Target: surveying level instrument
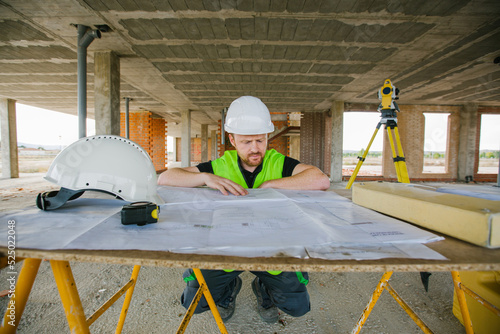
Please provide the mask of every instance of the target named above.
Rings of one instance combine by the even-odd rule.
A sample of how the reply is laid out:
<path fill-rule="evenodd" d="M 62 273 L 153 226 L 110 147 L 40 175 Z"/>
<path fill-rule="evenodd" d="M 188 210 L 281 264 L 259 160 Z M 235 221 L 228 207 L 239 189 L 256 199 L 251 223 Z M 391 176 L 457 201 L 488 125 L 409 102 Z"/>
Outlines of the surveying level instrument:
<path fill-rule="evenodd" d="M 384 83 L 384 84 L 381 88 L 377 93 L 378 97 L 381 101 L 379 108 L 379 112 L 381 109 L 383 113 L 384 110 L 395 110 L 399 111 L 397 104 L 394 100 L 398 99 L 399 89 L 393 86 L 392 86 L 391 82 L 388 78 Z"/>
<path fill-rule="evenodd" d="M 363 162 L 364 162 L 375 137 L 382 124 L 385 124 L 386 129 L 392 152 L 393 160 L 397 174 L 398 182 L 403 183 L 410 183 L 406 164 L 397 126 L 397 114 L 400 110 L 395 100 L 398 99 L 399 89 L 393 86 L 389 78 L 384 83 L 384 84 L 378 92 L 378 98 L 382 101 L 377 110 L 381 113 L 381 119 L 377 125 L 375 130 L 362 157 L 358 157 L 358 162 L 352 174 L 346 187 L 346 189 L 350 189 L 360 169 Z M 396 141 L 396 146 L 394 143 L 394 138 Z"/>

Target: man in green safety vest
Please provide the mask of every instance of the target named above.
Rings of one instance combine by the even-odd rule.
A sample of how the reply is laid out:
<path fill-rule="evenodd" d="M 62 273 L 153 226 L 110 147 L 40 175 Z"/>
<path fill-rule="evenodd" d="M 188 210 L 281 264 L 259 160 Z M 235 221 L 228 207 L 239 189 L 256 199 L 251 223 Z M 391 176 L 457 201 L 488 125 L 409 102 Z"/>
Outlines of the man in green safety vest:
<path fill-rule="evenodd" d="M 235 150 L 227 150 L 223 156 L 212 161 L 202 163 L 195 167 L 172 168 L 159 175 L 158 184 L 172 186 L 189 187 L 206 186 L 218 190 L 225 195 L 243 196 L 248 194 L 247 188 L 268 188 L 291 189 L 326 190 L 330 185 L 329 178 L 319 169 L 313 166 L 301 163 L 297 160 L 283 155 L 272 149 L 267 151 L 268 134 L 275 130 L 267 107 L 260 99 L 250 96 L 243 96 L 232 102 L 227 112 L 224 127 Z M 306 287 L 308 280 L 308 272 L 282 272 L 276 271 L 262 272 L 252 271 L 256 276 L 252 283 L 252 288 L 257 300 L 258 313 L 265 322 L 270 323 L 278 322 L 278 309 L 295 317 L 302 316 L 310 310 L 309 296 Z M 239 275 L 242 271 L 224 270 L 202 270 L 203 275 L 221 316 L 225 322 L 231 318 L 235 309 L 235 299 L 241 288 L 242 281 Z M 183 276 L 187 285 L 181 297 L 181 301 L 184 307 L 188 308 L 199 287 L 192 269 L 187 269 Z M 209 310 L 209 307 L 203 296 L 194 313 L 199 313 Z"/>

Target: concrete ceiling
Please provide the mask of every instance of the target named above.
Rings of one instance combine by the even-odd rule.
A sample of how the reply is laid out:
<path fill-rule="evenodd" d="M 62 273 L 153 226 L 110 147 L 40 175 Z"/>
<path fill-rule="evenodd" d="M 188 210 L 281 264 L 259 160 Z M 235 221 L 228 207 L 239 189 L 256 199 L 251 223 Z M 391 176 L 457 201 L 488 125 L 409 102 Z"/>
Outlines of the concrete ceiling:
<path fill-rule="evenodd" d="M 253 95 L 261 98 L 272 111 L 305 112 L 327 110 L 334 100 L 356 103 L 378 103 L 376 93 L 387 77 L 400 89 L 400 103 L 452 105 L 471 103 L 500 106 L 500 64 L 493 63 L 500 55 L 500 0 L 349 0 L 337 1 L 315 0 L 0 0 L 0 97 L 15 99 L 21 103 L 77 115 L 77 30 L 73 25 L 82 24 L 94 28 L 99 25 L 107 25 L 112 29 L 93 42 L 88 49 L 88 115 L 93 118 L 93 51 L 113 50 L 120 56 L 121 72 L 121 97 L 131 97 L 130 110 L 149 110 L 169 121 L 169 129 L 173 130 L 182 110 L 192 109 L 193 133 L 198 133 L 200 123 L 216 126 L 222 108 L 241 95 Z"/>

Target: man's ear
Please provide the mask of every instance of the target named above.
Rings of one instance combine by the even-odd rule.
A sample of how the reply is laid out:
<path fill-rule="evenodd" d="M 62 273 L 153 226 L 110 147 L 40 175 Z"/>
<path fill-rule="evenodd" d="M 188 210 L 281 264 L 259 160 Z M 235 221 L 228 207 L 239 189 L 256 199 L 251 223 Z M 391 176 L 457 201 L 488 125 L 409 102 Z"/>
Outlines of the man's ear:
<path fill-rule="evenodd" d="M 232 146 L 236 148 L 235 141 L 233 134 L 229 133 L 228 135 L 230 142 L 232 145 Z"/>

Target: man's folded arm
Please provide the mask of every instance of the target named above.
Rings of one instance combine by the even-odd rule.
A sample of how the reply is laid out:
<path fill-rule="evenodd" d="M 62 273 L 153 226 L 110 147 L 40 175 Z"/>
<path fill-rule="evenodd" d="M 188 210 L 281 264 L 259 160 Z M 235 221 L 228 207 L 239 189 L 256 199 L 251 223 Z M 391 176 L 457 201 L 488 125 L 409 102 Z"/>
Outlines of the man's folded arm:
<path fill-rule="evenodd" d="M 300 163 L 295 167 L 291 176 L 264 182 L 260 187 L 261 188 L 293 189 L 302 190 L 327 190 L 330 186 L 330 180 L 320 169 L 314 166 Z"/>

